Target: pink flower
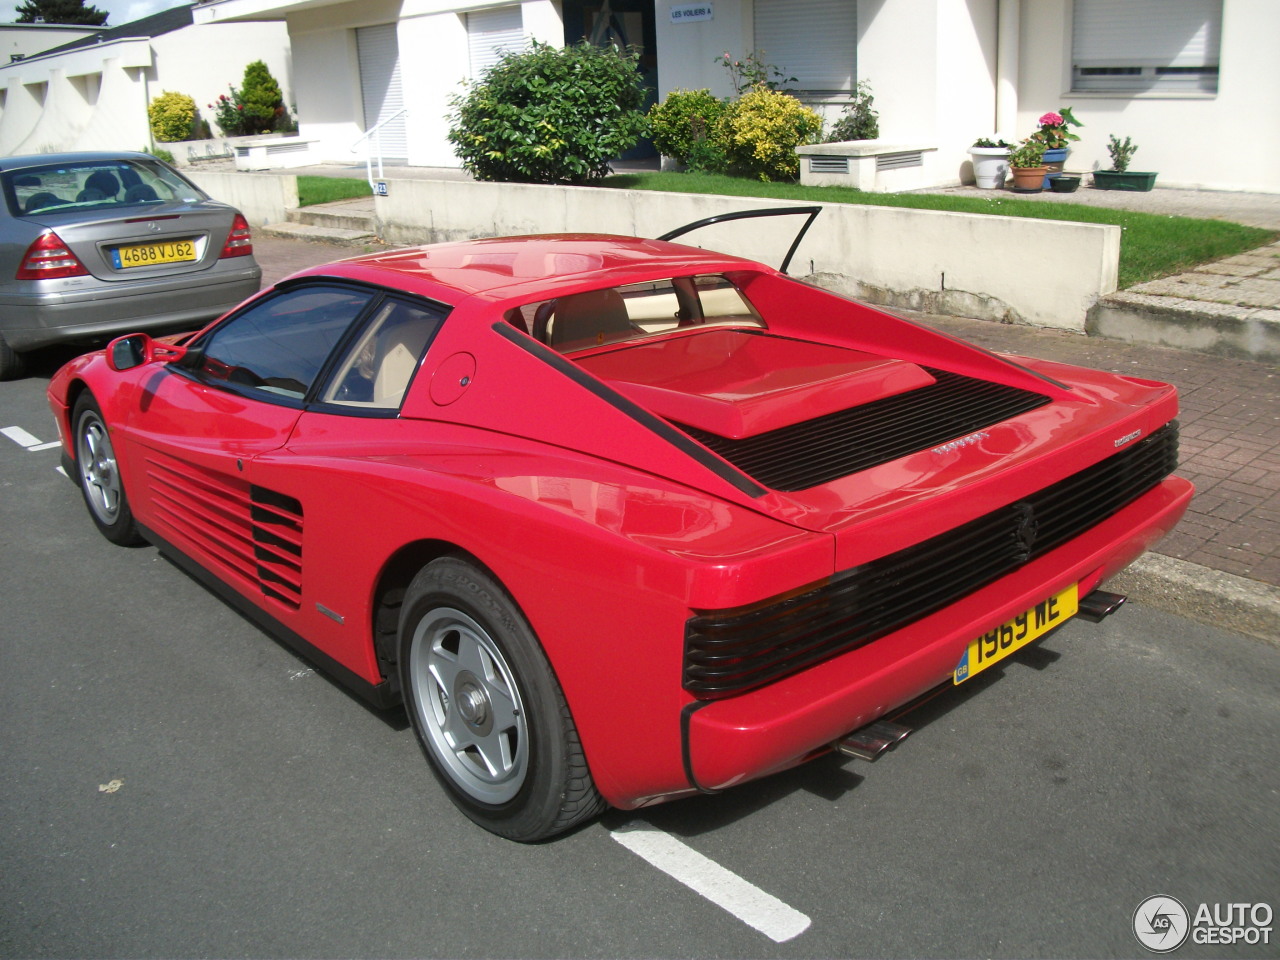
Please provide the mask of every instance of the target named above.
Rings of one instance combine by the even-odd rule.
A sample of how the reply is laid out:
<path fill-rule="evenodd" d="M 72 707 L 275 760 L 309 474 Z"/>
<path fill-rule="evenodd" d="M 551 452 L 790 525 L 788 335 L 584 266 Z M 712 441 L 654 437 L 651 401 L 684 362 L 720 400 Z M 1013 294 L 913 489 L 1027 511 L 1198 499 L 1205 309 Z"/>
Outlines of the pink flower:
<path fill-rule="evenodd" d="M 1049 112 L 1040 117 L 1039 122 L 1040 126 L 1062 126 L 1064 119 L 1059 113 Z"/>

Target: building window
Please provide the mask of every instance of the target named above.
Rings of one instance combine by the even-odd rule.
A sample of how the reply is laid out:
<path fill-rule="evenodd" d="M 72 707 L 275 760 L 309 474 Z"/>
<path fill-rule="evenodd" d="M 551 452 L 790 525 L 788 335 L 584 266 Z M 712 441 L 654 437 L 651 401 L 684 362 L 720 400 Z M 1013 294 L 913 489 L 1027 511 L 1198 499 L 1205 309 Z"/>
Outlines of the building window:
<path fill-rule="evenodd" d="M 1075 0 L 1073 16 L 1073 90 L 1080 92 L 1166 92 L 1213 93 L 1217 91 L 1222 10 L 1222 0 Z"/>
<path fill-rule="evenodd" d="M 851 0 L 754 0 L 754 45 L 765 61 L 778 67 L 786 77 L 796 77 L 795 81 L 785 85 L 810 94 L 850 93 L 855 85 L 857 36 L 856 19 L 856 3 Z"/>
<path fill-rule="evenodd" d="M 517 52 L 525 48 L 521 5 L 511 5 L 465 14 L 469 48 L 471 77 L 478 80 L 488 68 L 496 64 L 503 52 Z"/>

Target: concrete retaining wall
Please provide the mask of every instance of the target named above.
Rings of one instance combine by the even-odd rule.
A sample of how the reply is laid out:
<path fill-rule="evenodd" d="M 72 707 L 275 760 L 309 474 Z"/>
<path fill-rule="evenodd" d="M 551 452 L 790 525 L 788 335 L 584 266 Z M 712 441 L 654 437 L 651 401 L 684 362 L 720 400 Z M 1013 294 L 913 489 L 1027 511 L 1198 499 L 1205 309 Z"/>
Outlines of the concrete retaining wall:
<path fill-rule="evenodd" d="M 1084 331 L 1086 314 L 1101 295 L 1115 291 L 1121 229 L 1114 226 L 828 203 L 796 253 L 790 272 L 861 299 L 902 308 Z M 421 180 L 389 180 L 387 196 L 374 198 L 380 236 L 389 243 L 415 243 L 544 232 L 603 232 L 654 237 L 694 220 L 735 210 L 794 205 L 785 201 L 591 188 Z M 778 265 L 801 221 L 797 217 L 717 225 L 681 240 Z"/>
<path fill-rule="evenodd" d="M 181 172 L 214 199 L 236 206 L 254 227 L 286 221 L 288 211 L 298 207 L 297 175 L 259 174 L 208 170 L 188 165 Z"/>

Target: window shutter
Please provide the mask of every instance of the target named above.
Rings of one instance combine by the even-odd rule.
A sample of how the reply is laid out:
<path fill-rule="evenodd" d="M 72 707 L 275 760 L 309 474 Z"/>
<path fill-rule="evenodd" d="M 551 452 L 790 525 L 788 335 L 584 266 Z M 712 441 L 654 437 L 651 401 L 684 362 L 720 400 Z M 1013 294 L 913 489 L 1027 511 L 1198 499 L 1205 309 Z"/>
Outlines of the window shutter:
<path fill-rule="evenodd" d="M 1214 67 L 1218 65 L 1223 0 L 1074 0 L 1073 45 L 1074 64 L 1078 67 L 1177 67 L 1193 68 Z"/>
<path fill-rule="evenodd" d="M 357 49 L 366 131 L 393 116 L 405 106 L 400 73 L 396 24 L 356 28 Z M 383 159 L 404 159 L 408 158 L 406 118 L 402 115 L 381 129 L 379 139 Z"/>
<path fill-rule="evenodd" d="M 754 42 L 756 51 L 763 51 L 763 61 L 777 66 L 785 76 L 798 78 L 789 86 L 806 91 L 853 91 L 856 74 L 856 0 L 754 0 Z"/>
<path fill-rule="evenodd" d="M 521 8 L 518 4 L 468 13 L 466 19 L 470 58 L 471 78 L 480 78 L 485 70 L 497 63 L 502 51 L 521 51 L 525 45 Z"/>

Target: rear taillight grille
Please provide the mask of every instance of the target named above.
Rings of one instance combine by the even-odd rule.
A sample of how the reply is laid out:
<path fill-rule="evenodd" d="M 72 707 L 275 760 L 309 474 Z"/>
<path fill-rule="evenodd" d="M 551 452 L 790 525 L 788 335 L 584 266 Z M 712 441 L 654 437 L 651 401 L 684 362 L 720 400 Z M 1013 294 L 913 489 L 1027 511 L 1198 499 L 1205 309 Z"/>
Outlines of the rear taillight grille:
<path fill-rule="evenodd" d="M 1051 402 L 1048 396 L 939 370 L 928 370 L 937 382 L 932 385 L 736 441 L 682 425 L 687 433 L 761 484 L 783 492 L 805 489 L 965 436 Z"/>
<path fill-rule="evenodd" d="M 916 545 L 842 573 L 815 590 L 735 611 L 711 611 L 698 614 L 687 622 L 683 687 L 701 699 L 719 698 L 744 692 L 861 646 L 947 606 L 1090 529 L 1160 483 L 1177 465 L 1178 430 L 1175 422 L 1122 452 L 1018 501 Z"/>

